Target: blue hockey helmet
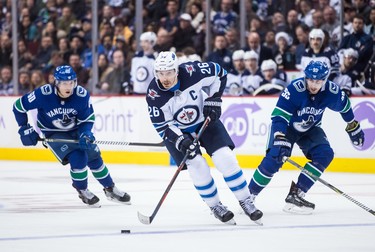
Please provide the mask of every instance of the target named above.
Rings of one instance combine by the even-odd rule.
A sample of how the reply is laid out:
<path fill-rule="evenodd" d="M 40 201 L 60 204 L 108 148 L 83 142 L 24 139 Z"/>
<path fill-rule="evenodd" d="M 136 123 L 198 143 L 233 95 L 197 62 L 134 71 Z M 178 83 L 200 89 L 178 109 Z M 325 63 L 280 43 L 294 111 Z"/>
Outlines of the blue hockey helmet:
<path fill-rule="evenodd" d="M 54 73 L 55 85 L 57 85 L 60 83 L 58 82 L 67 81 L 74 81 L 74 89 L 77 85 L 77 76 L 75 72 L 71 66 L 67 65 L 57 66 Z"/>
<path fill-rule="evenodd" d="M 326 63 L 319 61 L 313 61 L 313 60 L 309 62 L 304 71 L 305 77 L 309 79 L 316 80 L 327 80 L 328 77 L 330 72 L 329 68 Z"/>

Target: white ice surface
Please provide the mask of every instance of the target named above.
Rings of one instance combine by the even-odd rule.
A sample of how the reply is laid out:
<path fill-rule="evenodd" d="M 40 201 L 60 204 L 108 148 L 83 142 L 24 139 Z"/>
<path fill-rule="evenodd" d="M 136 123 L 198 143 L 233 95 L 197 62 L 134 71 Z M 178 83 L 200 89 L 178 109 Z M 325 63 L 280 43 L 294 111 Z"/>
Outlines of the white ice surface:
<path fill-rule="evenodd" d="M 264 212 L 263 226 L 258 226 L 250 221 L 245 215 L 240 213 L 240 208 L 234 196 L 226 186 L 217 169 L 212 169 L 222 201 L 226 205 L 235 213 L 236 227 L 222 224 L 210 214 L 208 207 L 204 204 L 196 192 L 186 171 L 181 172 L 151 225 L 140 224 L 137 217 L 137 210 L 147 216 L 151 215 L 175 171 L 175 167 L 142 166 L 130 165 L 108 165 L 111 174 L 119 188 L 129 193 L 132 197 L 132 206 L 120 205 L 106 200 L 101 187 L 90 173 L 89 187 L 101 200 L 102 207 L 95 209 L 86 207 L 80 200 L 71 185 L 68 167 L 56 163 L 16 162 L 0 161 L 0 252 L 42 252 L 46 251 L 61 252 L 86 251 L 90 252 L 135 251 L 179 252 L 220 251 L 226 252 L 245 251 L 249 252 L 314 251 L 375 251 L 375 216 L 318 182 L 305 197 L 316 204 L 316 209 L 312 215 L 305 216 L 291 215 L 283 212 L 284 198 L 288 192 L 291 180 L 296 180 L 299 171 L 281 171 L 275 175 L 268 187 L 257 197 L 256 206 Z M 375 174 L 325 173 L 321 177 L 371 209 L 375 209 Z M 247 180 L 251 179 L 254 169 L 244 169 Z M 122 229 L 132 230 L 130 234 L 120 234 Z"/>

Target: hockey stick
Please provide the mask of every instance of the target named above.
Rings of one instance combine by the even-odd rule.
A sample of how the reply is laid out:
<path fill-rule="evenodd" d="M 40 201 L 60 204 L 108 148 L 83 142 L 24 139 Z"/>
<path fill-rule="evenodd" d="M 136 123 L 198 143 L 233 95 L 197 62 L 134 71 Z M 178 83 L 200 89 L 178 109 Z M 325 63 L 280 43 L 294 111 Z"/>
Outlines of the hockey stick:
<path fill-rule="evenodd" d="M 319 177 L 308 171 L 301 166 L 297 163 L 287 157 L 283 157 L 283 161 L 286 162 L 288 162 L 297 168 L 301 170 L 301 171 L 315 180 L 317 180 L 337 193 L 343 196 L 363 209 L 368 212 L 375 216 L 375 211 L 366 206 L 355 199 L 348 195 L 329 183 Z"/>
<path fill-rule="evenodd" d="M 272 89 L 276 89 L 280 91 L 284 90 L 284 87 L 280 85 L 276 84 L 269 83 L 265 84 L 257 88 L 252 94 L 254 96 L 258 95 L 259 93 L 263 91 L 267 91 Z"/>
<path fill-rule="evenodd" d="M 183 168 L 191 152 L 187 152 L 184 157 L 174 174 L 166 189 L 163 194 L 151 216 L 147 216 L 142 214 L 138 211 L 138 218 L 140 222 L 147 225 L 151 224 L 161 206 L 170 190 L 180 172 Z M 207 117 L 197 135 L 193 143 L 197 143 L 199 139 L 203 133 L 210 122 L 211 121 L 210 117 Z"/>
<path fill-rule="evenodd" d="M 162 147 L 164 146 L 164 142 L 163 141 L 159 143 L 151 143 L 131 142 L 115 141 L 101 140 L 96 140 L 91 143 L 95 144 L 114 145 L 134 146 L 154 147 Z M 79 140 L 73 139 L 64 139 L 44 138 L 40 138 L 42 139 L 38 139 L 38 141 L 46 142 L 50 142 L 69 143 L 79 143 Z"/>

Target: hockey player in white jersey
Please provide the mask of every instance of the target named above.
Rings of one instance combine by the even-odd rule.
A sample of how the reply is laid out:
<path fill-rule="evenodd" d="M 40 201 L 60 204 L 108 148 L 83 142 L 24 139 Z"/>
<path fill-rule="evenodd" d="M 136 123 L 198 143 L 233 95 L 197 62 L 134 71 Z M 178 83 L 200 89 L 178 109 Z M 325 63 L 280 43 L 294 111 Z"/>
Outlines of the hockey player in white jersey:
<path fill-rule="evenodd" d="M 155 60 L 155 52 L 153 48 L 156 43 L 157 37 L 154 32 L 143 32 L 140 37 L 140 45 L 142 50 L 136 53 L 132 59 L 131 66 L 131 81 L 133 88 L 133 94 L 146 94 L 147 89 L 150 82 L 153 78 L 153 71 L 152 67 Z"/>
<path fill-rule="evenodd" d="M 222 174 L 227 185 L 234 194 L 243 210 L 253 221 L 260 222 L 263 213 L 255 207 L 247 186 L 246 180 L 233 152 L 234 144 L 219 118 L 221 114 L 221 96 L 226 85 L 227 71 L 217 64 L 212 62 L 188 62 L 179 65 L 175 53 L 166 51 L 160 53 L 155 62 L 154 67 L 155 79 L 150 83 L 146 98 L 148 105 L 149 116 L 155 128 L 164 141 L 169 153 L 179 165 L 186 153 L 190 152 L 186 165 L 194 185 L 202 199 L 209 207 L 216 218 L 225 223 L 234 224 L 234 213 L 221 203 L 216 185 L 206 161 L 203 157 L 199 147 L 203 147 L 211 157 L 216 167 Z M 199 140 L 198 144 L 193 143 L 194 138 L 206 117 L 210 117 L 211 121 Z"/>
<path fill-rule="evenodd" d="M 88 167 L 91 171 L 93 175 L 102 186 L 105 194 L 108 199 L 119 203 L 130 204 L 130 195 L 120 190 L 116 187 L 107 167 L 104 163 L 98 146 L 92 142 L 95 140 L 92 130 L 95 119 L 94 111 L 88 91 L 81 86 L 77 85 L 77 77 L 72 67 L 67 65 L 56 67 L 54 75 L 54 83 L 44 85 L 16 100 L 13 107 L 13 111 L 17 122 L 20 127 L 18 132 L 23 145 L 28 146 L 34 146 L 38 144 L 39 135 L 29 123 L 27 111 L 37 109 L 37 124 L 44 136 L 51 139 L 70 139 L 79 140 L 79 143 L 50 142 L 46 143 L 50 150 L 63 165 L 70 164 L 70 173 L 72 181 L 72 185 L 76 190 L 80 199 L 89 206 L 100 207 L 99 198 L 88 189 Z"/>

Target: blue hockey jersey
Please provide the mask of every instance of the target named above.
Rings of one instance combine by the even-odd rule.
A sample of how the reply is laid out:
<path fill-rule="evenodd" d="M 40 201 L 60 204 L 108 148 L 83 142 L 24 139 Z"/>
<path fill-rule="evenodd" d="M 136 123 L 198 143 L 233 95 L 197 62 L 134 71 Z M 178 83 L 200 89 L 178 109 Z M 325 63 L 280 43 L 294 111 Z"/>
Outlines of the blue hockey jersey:
<path fill-rule="evenodd" d="M 321 124 L 323 114 L 326 108 L 341 113 L 342 118 L 347 122 L 354 120 L 354 115 L 352 110 L 350 101 L 345 92 L 340 90 L 340 87 L 331 81 L 327 81 L 316 95 L 311 95 L 307 89 L 304 77 L 293 80 L 280 96 L 271 117 L 272 121 L 272 126 L 275 132 L 281 132 L 285 134 L 288 127 L 292 127 L 296 131 L 301 133 L 306 132 L 315 126 L 320 126 Z"/>
<path fill-rule="evenodd" d="M 13 110 L 17 122 L 19 126 L 26 125 L 28 122 L 27 111 L 34 109 L 37 109 L 37 125 L 45 135 L 47 137 L 56 132 L 67 132 L 79 129 L 79 132 L 91 131 L 95 119 L 94 112 L 91 102 L 89 93 L 82 86 L 77 86 L 71 96 L 65 99 L 59 97 L 56 88 L 49 83 L 38 88 L 32 92 L 21 97 L 14 102 Z"/>
<path fill-rule="evenodd" d="M 182 132 L 187 132 L 191 133 L 196 131 L 200 126 L 204 120 L 203 112 L 203 104 L 205 99 L 209 97 L 221 97 L 226 84 L 227 71 L 217 64 L 212 62 L 197 62 L 189 62 L 179 65 L 178 80 L 177 84 L 169 90 L 165 90 L 161 84 L 154 78 L 151 82 L 148 88 L 146 99 L 148 106 L 149 115 L 154 127 L 162 138 L 172 140 L 183 134 Z"/>

